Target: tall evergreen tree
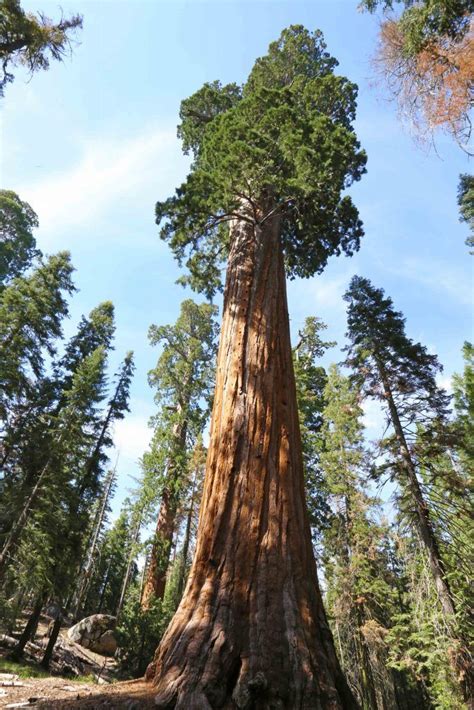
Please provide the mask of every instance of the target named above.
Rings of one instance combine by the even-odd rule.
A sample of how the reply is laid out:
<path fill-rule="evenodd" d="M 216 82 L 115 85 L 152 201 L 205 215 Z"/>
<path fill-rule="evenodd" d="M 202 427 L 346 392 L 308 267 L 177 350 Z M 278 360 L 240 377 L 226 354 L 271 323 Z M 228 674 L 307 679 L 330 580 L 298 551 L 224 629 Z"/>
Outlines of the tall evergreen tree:
<path fill-rule="evenodd" d="M 68 500 L 67 493 L 75 498 L 76 492 L 76 476 L 90 446 L 91 428 L 95 422 L 97 405 L 104 393 L 104 365 L 106 354 L 104 347 L 97 347 L 78 367 L 73 377 L 70 389 L 64 393 L 64 405 L 52 422 L 52 442 L 46 462 L 37 476 L 33 487 L 27 494 L 0 551 L 0 577 L 3 572 L 27 525 L 36 531 L 40 526 L 32 522 L 33 515 L 38 509 L 38 502 L 42 497 L 46 507 L 46 524 L 49 533 L 63 517 Z M 55 540 L 71 537 L 72 532 L 68 527 L 67 531 L 62 530 L 61 536 L 52 534 Z M 57 510 L 56 518 L 50 513 Z"/>
<path fill-rule="evenodd" d="M 416 692 L 408 690 L 413 678 L 397 678 L 388 667 L 388 647 L 386 639 L 392 624 L 392 615 L 397 610 L 396 590 L 384 544 L 388 533 L 376 519 L 378 513 L 377 501 L 364 490 L 363 484 L 368 468 L 368 453 L 364 448 L 362 416 L 359 393 L 333 364 L 330 369 L 324 393 L 326 401 L 324 412 L 324 448 L 320 456 L 320 463 L 329 491 L 332 511 L 331 522 L 324 534 L 323 555 L 325 578 L 327 586 L 327 606 L 334 630 L 342 664 L 362 708 L 369 710 L 416 707 Z"/>
<path fill-rule="evenodd" d="M 336 343 L 323 341 L 320 334 L 327 326 L 317 317 L 307 317 L 304 326 L 299 332 L 299 340 L 293 351 L 293 359 L 300 426 L 305 477 L 306 498 L 315 550 L 319 547 L 322 532 L 328 523 L 329 509 L 327 500 L 328 490 L 320 464 L 322 445 L 323 410 L 325 405 L 324 392 L 327 380 L 326 370 L 318 363 L 326 349 L 332 347 Z"/>
<path fill-rule="evenodd" d="M 435 530 L 432 512 L 422 486 L 420 475 L 421 456 L 417 456 L 417 451 L 425 452 L 434 446 L 439 449 L 447 428 L 448 395 L 436 385 L 435 376 L 441 368 L 436 356 L 429 354 L 424 346 L 409 339 L 405 332 L 405 323 L 401 313 L 396 311 L 390 298 L 384 296 L 383 290 L 375 288 L 367 279 L 355 276 L 344 298 L 348 301 L 348 336 L 350 341 L 347 362 L 355 371 L 356 377 L 365 393 L 380 400 L 384 406 L 394 435 L 384 442 L 390 456 L 394 474 L 402 493 L 401 504 L 415 527 L 425 549 L 444 617 L 457 650 L 453 652 L 463 691 L 468 696 L 472 669 L 456 619 L 456 601 L 450 585 L 448 571 L 440 549 L 440 542 Z"/>
<path fill-rule="evenodd" d="M 45 356 L 55 354 L 56 339 L 62 335 L 62 320 L 68 313 L 67 296 L 75 290 L 71 278 L 73 269 L 68 252 L 62 252 L 45 260 L 29 275 L 17 277 L 1 294 L 0 305 L 0 380 L 1 384 L 0 413 L 1 420 L 8 422 L 9 413 L 25 398 L 29 398 L 38 381 L 44 373 Z"/>
<path fill-rule="evenodd" d="M 215 307 L 205 303 L 199 305 L 190 300 L 182 302 L 180 315 L 175 325 L 150 328 L 150 340 L 153 345 L 162 344 L 163 349 L 156 366 L 149 374 L 149 383 L 156 390 L 155 401 L 160 407 L 159 413 L 155 418 L 155 429 L 151 453 L 144 455 L 144 468 L 153 475 L 155 485 L 159 484 L 161 501 L 142 598 L 142 606 L 146 609 L 154 597 L 163 598 L 173 536 L 176 532 L 177 517 L 186 482 L 188 452 L 191 446 L 203 429 L 208 416 L 214 369 L 216 344 Z"/>
<path fill-rule="evenodd" d="M 320 32 L 312 34 L 299 25 L 285 30 L 265 57 L 257 60 L 244 87 L 208 84 L 182 103 L 180 132 L 185 150 L 193 151 L 191 172 L 175 196 L 156 206 L 157 219 L 177 258 L 187 261 L 190 283 L 210 293 L 217 288 L 222 257 L 228 257 L 223 317 L 209 450 L 196 552 L 185 594 L 147 673 L 156 684 L 159 707 L 272 705 L 356 707 L 340 670 L 319 593 L 304 494 L 303 468 L 286 298 L 285 271 L 291 276 L 309 276 L 323 269 L 330 255 L 357 250 L 363 228 L 351 199 L 340 193 L 364 172 L 365 158 L 352 128 L 355 112 L 356 86 L 333 73 L 337 62 L 328 54 Z"/>

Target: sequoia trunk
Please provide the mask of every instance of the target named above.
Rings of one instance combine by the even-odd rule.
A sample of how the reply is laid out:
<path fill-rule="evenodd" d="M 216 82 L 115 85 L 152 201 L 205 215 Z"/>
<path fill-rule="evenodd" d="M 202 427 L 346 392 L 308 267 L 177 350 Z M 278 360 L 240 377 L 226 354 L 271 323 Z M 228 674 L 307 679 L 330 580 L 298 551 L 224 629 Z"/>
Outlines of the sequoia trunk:
<path fill-rule="evenodd" d="M 231 227 L 231 250 L 229 258 L 211 432 L 195 557 L 182 601 L 146 673 L 156 686 L 158 707 L 194 710 L 221 708 L 298 709 L 324 710 L 357 707 L 340 669 L 319 592 L 305 503 L 301 446 L 290 341 L 283 257 L 279 237 L 280 222 L 276 213 L 259 226 L 248 219 L 236 220 Z"/>

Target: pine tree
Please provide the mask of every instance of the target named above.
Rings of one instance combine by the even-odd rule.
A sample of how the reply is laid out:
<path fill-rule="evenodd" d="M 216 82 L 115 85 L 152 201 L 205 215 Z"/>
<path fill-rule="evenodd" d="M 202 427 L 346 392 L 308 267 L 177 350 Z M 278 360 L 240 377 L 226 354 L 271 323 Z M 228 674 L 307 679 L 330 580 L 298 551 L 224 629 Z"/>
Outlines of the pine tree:
<path fill-rule="evenodd" d="M 356 707 L 340 670 L 319 593 L 304 494 L 303 467 L 286 298 L 285 269 L 288 276 L 309 276 L 323 269 L 330 255 L 357 250 L 362 231 L 357 211 L 349 197 L 340 192 L 364 173 L 365 159 L 351 125 L 355 114 L 356 86 L 333 73 L 337 63 L 327 52 L 320 32 L 311 34 L 300 26 L 288 28 L 255 65 L 244 87 L 209 84 L 182 103 L 180 132 L 184 148 L 193 152 L 192 171 L 173 197 L 156 206 L 157 220 L 178 259 L 187 261 L 190 284 L 211 294 L 218 285 L 222 257 L 228 256 L 224 307 L 208 458 L 195 557 L 183 599 L 147 672 L 156 684 L 158 707 L 188 707 L 272 705 Z"/>
<path fill-rule="evenodd" d="M 180 316 L 174 326 L 150 327 L 150 340 L 153 345 L 162 344 L 163 349 L 156 366 L 149 374 L 149 383 L 156 390 L 155 401 L 160 407 L 159 413 L 155 418 L 155 429 L 151 453 L 144 455 L 144 467 L 153 477 L 155 484 L 159 483 L 161 501 L 142 598 L 142 608 L 147 609 L 153 597 L 163 598 L 172 541 L 176 530 L 177 517 L 186 482 L 188 450 L 203 429 L 207 419 L 213 381 L 216 329 L 214 318 L 217 308 L 205 303 L 199 305 L 190 300 L 182 302 Z M 157 471 L 161 480 L 157 480 Z"/>
<path fill-rule="evenodd" d="M 436 534 L 430 502 L 423 489 L 420 477 L 420 468 L 427 451 L 442 446 L 447 426 L 448 397 L 436 384 L 435 375 L 441 368 L 436 357 L 428 353 L 425 348 L 406 337 L 403 315 L 394 310 L 391 299 L 384 296 L 383 290 L 375 288 L 366 278 L 354 277 L 344 298 L 348 301 L 348 335 L 350 342 L 347 363 L 355 370 L 357 378 L 365 393 L 380 400 L 384 406 L 394 435 L 384 441 L 394 475 L 401 489 L 401 506 L 409 517 L 424 546 L 444 618 L 457 652 L 453 652 L 461 687 L 465 695 L 469 694 L 471 667 L 456 619 L 456 602 L 450 584 L 446 562 L 442 555 L 439 538 Z"/>
<path fill-rule="evenodd" d="M 364 448 L 362 416 L 359 393 L 333 364 L 329 371 L 327 384 L 324 391 L 326 403 L 323 415 L 324 448 L 320 456 L 320 463 L 329 491 L 332 511 L 331 522 L 324 534 L 323 554 L 325 577 L 327 588 L 327 607 L 332 623 L 342 664 L 362 708 L 369 710 L 405 707 L 406 700 L 413 700 L 413 694 L 408 694 L 403 686 L 387 667 L 389 647 L 386 640 L 391 626 L 393 613 L 397 606 L 393 581 L 384 544 L 388 533 L 378 521 L 378 502 L 364 490 L 363 484 L 368 468 L 368 453 Z M 406 687 L 411 682 L 409 677 L 404 679 Z"/>
<path fill-rule="evenodd" d="M 453 381 L 453 394 L 455 413 L 456 416 L 455 423 L 456 430 L 458 434 L 455 444 L 462 469 L 467 474 L 473 474 L 474 450 L 474 348 L 471 343 L 465 342 L 463 348 L 463 354 L 465 362 L 465 366 L 463 375 L 454 374 Z"/>
<path fill-rule="evenodd" d="M 89 612 L 115 614 L 120 598 L 124 579 L 130 555 L 131 542 L 133 534 L 131 516 L 131 502 L 127 499 L 124 503 L 118 517 L 110 529 L 105 532 L 101 543 L 98 563 L 95 568 L 84 608 Z M 132 577 L 134 577 L 136 570 L 132 568 Z"/>

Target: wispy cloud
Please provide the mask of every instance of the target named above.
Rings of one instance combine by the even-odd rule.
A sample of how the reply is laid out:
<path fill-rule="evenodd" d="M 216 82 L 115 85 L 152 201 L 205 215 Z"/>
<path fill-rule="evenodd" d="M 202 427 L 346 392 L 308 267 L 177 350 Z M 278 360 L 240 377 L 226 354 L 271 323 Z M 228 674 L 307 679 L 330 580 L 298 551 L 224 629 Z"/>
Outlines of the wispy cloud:
<path fill-rule="evenodd" d="M 41 240 L 42 245 L 50 246 L 55 243 L 57 236 L 65 230 L 90 224 L 117 203 L 128 199 L 131 212 L 136 211 L 144 202 L 148 212 L 150 199 L 155 200 L 170 193 L 185 173 L 187 161 L 181 154 L 175 130 L 152 127 L 138 136 L 95 138 L 85 142 L 81 159 L 66 170 L 44 177 L 40 180 L 19 187 L 19 194 L 33 206 L 40 218 Z"/>
<path fill-rule="evenodd" d="M 401 276 L 419 283 L 433 291 L 439 292 L 442 291 L 453 301 L 466 306 L 472 306 L 473 300 L 473 284 L 472 279 L 467 278 L 463 272 L 443 263 L 436 262 L 432 259 L 421 259 L 412 257 L 404 260 L 396 267 L 392 266 L 388 267 L 388 271 L 393 274 Z"/>

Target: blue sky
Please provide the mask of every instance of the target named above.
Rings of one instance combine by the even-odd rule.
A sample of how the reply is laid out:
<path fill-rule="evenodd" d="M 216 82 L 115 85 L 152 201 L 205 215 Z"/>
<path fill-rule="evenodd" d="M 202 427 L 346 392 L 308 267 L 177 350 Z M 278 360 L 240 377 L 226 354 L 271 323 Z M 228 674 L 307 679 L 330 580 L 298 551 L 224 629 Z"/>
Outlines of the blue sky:
<path fill-rule="evenodd" d="M 46 254 L 68 248 L 72 253 L 77 287 L 65 333 L 72 334 L 80 317 L 106 298 L 115 303 L 117 327 L 116 348 L 111 365 L 115 367 L 127 349 L 135 350 L 137 366 L 129 417 L 116 428 L 116 445 L 120 449 L 118 506 L 138 469 L 137 461 L 151 436 L 146 422 L 155 409 L 146 378 L 159 353 L 147 344 L 148 325 L 174 322 L 181 302 L 189 294 L 174 283 L 180 273 L 166 245 L 158 240 L 154 217 L 154 202 L 169 195 L 186 174 L 188 161 L 181 153 L 175 132 L 180 102 L 207 81 L 244 82 L 254 61 L 286 25 L 299 23 L 323 31 L 330 51 L 340 62 L 339 72 L 359 84 L 358 135 L 368 154 L 368 173 L 351 191 L 367 230 L 360 251 L 354 258 L 333 258 L 323 275 L 289 283 L 290 314 L 294 336 L 307 315 L 319 315 L 328 325 L 328 337 L 344 345 L 345 309 L 342 296 L 353 273 L 359 273 L 385 289 L 406 316 L 408 333 L 437 353 L 446 370 L 442 380 L 447 383 L 452 372 L 462 368 L 461 349 L 464 339 L 472 339 L 472 263 L 465 245 L 467 226 L 459 223 L 456 201 L 458 174 L 471 170 L 467 157 L 447 137 L 439 136 L 436 152 L 417 147 L 397 119 L 396 109 L 374 84 L 370 60 L 377 42 L 377 18 L 357 11 L 357 0 L 257 1 L 104 0 L 93 2 L 69 1 L 60 3 L 64 13 L 78 12 L 84 15 L 84 27 L 72 58 L 30 78 L 20 68 L 13 85 L 8 86 L 1 107 L 1 184 L 28 201 L 39 215 L 38 245 Z M 23 0 L 22 6 L 57 18 L 61 13 L 58 2 Z M 368 406 L 366 422 L 373 431 L 378 414 Z M 343 359 L 337 349 L 328 354 L 327 361 Z"/>

